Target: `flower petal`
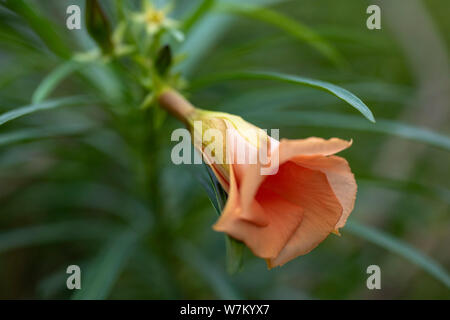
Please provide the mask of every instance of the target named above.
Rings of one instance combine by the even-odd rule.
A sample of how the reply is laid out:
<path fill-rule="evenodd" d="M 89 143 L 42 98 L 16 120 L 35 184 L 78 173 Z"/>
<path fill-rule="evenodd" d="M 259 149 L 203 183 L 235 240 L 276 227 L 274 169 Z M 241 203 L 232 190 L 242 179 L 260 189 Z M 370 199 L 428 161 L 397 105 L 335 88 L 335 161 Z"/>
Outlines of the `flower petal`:
<path fill-rule="evenodd" d="M 269 267 L 281 265 L 298 256 L 308 253 L 327 237 L 334 229 L 342 214 L 342 207 L 339 202 L 329 184 L 326 175 L 320 171 L 308 169 L 298 165 L 291 161 L 288 161 L 280 167 L 279 171 L 276 175 L 268 177 L 261 186 L 262 188 L 266 186 L 277 190 L 283 193 L 284 198 L 299 205 L 303 208 L 303 218 L 299 227 L 276 258 L 268 261 Z"/>
<path fill-rule="evenodd" d="M 244 242 L 252 251 L 257 256 L 268 259 L 276 257 L 296 230 L 302 220 L 302 208 L 288 201 L 270 189 L 260 188 L 254 200 L 254 209 L 268 220 L 267 226 L 260 226 L 241 217 L 243 208 L 241 206 L 240 193 L 235 176 L 234 170 L 231 170 L 230 178 L 230 189 L 228 201 L 222 214 L 217 222 L 213 227 L 214 230 L 224 232 L 235 238 Z"/>
<path fill-rule="evenodd" d="M 280 143 L 280 149 L 282 144 L 284 148 L 283 158 L 287 159 L 301 155 L 321 155 L 325 156 L 332 155 L 348 148 L 352 145 L 352 141 L 347 141 L 337 138 L 325 139 L 314 137 L 304 139 L 292 140 L 282 139 Z"/>
<path fill-rule="evenodd" d="M 154 23 L 148 23 L 146 29 L 146 30 L 149 35 L 153 35 L 157 33 L 158 32 L 160 28 L 158 24 Z"/>
<path fill-rule="evenodd" d="M 292 161 L 306 168 L 323 172 L 327 177 L 329 183 L 333 191 L 343 208 L 343 213 L 336 226 L 336 231 L 340 228 L 344 226 L 348 217 L 353 210 L 356 197 L 357 185 L 353 173 L 352 173 L 347 161 L 343 158 L 336 156 L 322 157 L 324 156 L 300 156 L 292 159 Z"/>
<path fill-rule="evenodd" d="M 269 267 L 281 265 L 298 256 L 308 253 L 327 237 L 330 233 L 343 226 L 353 207 L 356 191 L 356 184 L 347 162 L 343 159 L 332 155 L 349 147 L 353 143 L 335 138 L 327 140 L 313 137 L 307 139 L 274 141 L 270 148 L 273 162 L 278 163 L 278 173 L 267 176 L 261 174 L 261 164 L 257 156 L 256 164 L 247 162 L 258 150 L 236 130 L 232 130 L 229 137 L 246 146 L 246 164 L 237 163 L 237 155 L 243 155 L 234 149 L 227 149 L 227 158 L 231 160 L 229 196 L 225 210 L 213 228 L 217 231 L 226 232 L 231 236 L 242 241 L 258 256 L 267 259 Z M 227 139 L 227 148 L 231 145 Z"/>
<path fill-rule="evenodd" d="M 266 176 L 261 176 L 261 167 L 263 166 L 260 161 L 259 149 L 256 146 L 258 133 L 255 129 L 254 135 L 254 139 L 248 139 L 251 134 L 251 128 L 247 133 L 246 138 L 227 121 L 227 160 L 233 168 L 240 193 L 240 204 L 242 208 L 240 215 L 241 218 L 260 226 L 265 226 L 269 223 L 269 219 L 258 211 L 258 205 L 254 200 L 259 187 Z M 269 137 L 268 143 L 271 150 L 276 150 L 278 146 L 279 142 Z M 258 137 L 263 139 L 266 137 Z"/>

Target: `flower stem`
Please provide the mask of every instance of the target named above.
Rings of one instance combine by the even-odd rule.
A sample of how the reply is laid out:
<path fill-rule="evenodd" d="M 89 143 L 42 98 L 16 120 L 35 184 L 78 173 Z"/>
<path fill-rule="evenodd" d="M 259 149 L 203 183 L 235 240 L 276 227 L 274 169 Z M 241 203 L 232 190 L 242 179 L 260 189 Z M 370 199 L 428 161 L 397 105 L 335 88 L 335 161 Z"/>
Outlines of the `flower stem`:
<path fill-rule="evenodd" d="M 190 119 L 193 114 L 196 110 L 194 106 L 188 101 L 178 92 L 172 89 L 164 89 L 158 97 L 158 101 L 161 106 L 178 119 L 187 125 L 189 125 Z"/>

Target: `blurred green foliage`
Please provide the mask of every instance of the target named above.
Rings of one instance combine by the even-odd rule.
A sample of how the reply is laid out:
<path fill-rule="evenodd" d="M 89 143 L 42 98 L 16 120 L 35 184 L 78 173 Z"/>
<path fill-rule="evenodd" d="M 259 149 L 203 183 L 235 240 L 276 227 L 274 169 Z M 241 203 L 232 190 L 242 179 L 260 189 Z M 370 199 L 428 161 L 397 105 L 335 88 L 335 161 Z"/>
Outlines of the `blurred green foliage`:
<path fill-rule="evenodd" d="M 171 15 L 180 25 L 151 36 L 140 30 L 132 23 L 133 12 L 141 12 L 141 1 L 84 1 L 0 0 L 0 283 L 0 298 L 149 299 L 205 298 L 312 299 L 449 298 L 449 204 L 450 200 L 449 73 L 450 2 L 445 0 L 376 1 L 382 9 L 382 30 L 368 30 L 365 24 L 368 1 L 348 0 L 248 1 L 214 0 L 174 1 Z M 245 250 L 242 271 L 230 276 L 226 271 L 225 237 L 211 229 L 221 204 L 203 166 L 174 166 L 170 160 L 170 133 L 181 125 L 157 107 L 154 96 L 162 82 L 182 90 L 196 106 L 239 114 L 263 128 L 280 128 L 281 137 L 298 138 L 311 136 L 353 138 L 355 144 L 342 154 L 348 159 L 359 185 L 356 208 L 340 238 L 332 235 L 314 251 L 270 272 L 263 261 Z M 304 85 L 305 78 L 285 78 L 284 73 L 337 84 L 362 99 L 370 110 L 347 94 L 346 99 L 370 119 L 372 111 L 377 119 L 375 125 L 334 95 Z M 89 34 L 83 19 L 82 30 L 68 30 L 65 26 L 67 5 L 78 4 L 84 12 L 90 6 L 96 14 L 84 16 L 96 26 Z M 66 267 L 73 264 L 82 266 L 82 289 L 74 293 L 66 288 Z M 375 263 L 382 269 L 382 291 L 366 289 L 366 268 Z M 238 246 L 227 253 L 240 255 Z M 155 1 L 158 8 L 170 1 Z"/>

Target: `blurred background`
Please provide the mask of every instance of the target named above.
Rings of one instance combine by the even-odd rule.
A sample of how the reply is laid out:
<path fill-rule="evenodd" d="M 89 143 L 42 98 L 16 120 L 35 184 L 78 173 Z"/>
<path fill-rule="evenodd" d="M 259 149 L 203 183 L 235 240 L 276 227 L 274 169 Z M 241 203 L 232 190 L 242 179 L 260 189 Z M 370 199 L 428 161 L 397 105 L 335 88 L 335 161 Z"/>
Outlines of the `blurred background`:
<path fill-rule="evenodd" d="M 134 62 L 119 62 L 99 58 L 89 60 L 97 45 L 84 26 L 85 1 L 1 0 L 0 13 L 0 298 L 5 299 L 352 299 L 448 299 L 450 255 L 449 205 L 450 201 L 450 81 L 449 76 L 450 2 L 446 0 L 394 0 L 323 0 L 269 1 L 173 1 L 172 18 L 179 21 L 185 39 L 162 38 L 161 45 L 169 44 L 175 57 L 169 78 L 196 106 L 238 114 L 263 128 L 280 128 L 280 138 L 302 138 L 312 136 L 354 139 L 353 147 L 341 153 L 349 162 L 358 182 L 357 205 L 340 237 L 332 235 L 310 253 L 271 271 L 246 249 L 242 270 L 230 276 L 226 271 L 225 236 L 210 229 L 217 216 L 203 185 L 205 166 L 174 165 L 170 160 L 172 130 L 182 125 L 154 106 Z M 273 71 L 328 81 L 353 92 L 369 106 L 378 122 L 372 124 L 348 104 L 323 91 L 279 82 L 223 76 L 241 70 Z M 113 30 L 123 19 L 120 12 L 141 11 L 140 1 L 104 0 L 100 4 Z M 72 3 L 82 7 L 82 30 L 66 29 L 66 8 Z M 66 267 L 79 264 L 82 271 L 82 290 L 66 289 Z M 367 290 L 367 267 L 374 264 L 381 267 L 382 290 Z M 368 30 L 366 8 L 373 3 L 381 8 L 381 30 Z M 87 61 L 72 63 L 75 54 Z M 140 108 L 148 100 L 150 107 Z"/>

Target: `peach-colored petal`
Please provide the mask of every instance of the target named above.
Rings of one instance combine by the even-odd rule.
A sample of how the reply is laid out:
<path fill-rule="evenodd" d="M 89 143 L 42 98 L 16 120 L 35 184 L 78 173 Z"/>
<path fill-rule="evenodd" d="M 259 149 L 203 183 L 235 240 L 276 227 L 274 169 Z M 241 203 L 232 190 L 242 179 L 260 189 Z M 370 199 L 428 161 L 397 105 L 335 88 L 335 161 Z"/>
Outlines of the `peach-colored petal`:
<path fill-rule="evenodd" d="M 276 257 L 291 237 L 299 225 L 302 219 L 302 208 L 288 201 L 269 189 L 261 188 L 253 201 L 257 206 L 258 214 L 263 215 L 269 223 L 263 227 L 256 224 L 241 217 L 242 212 L 242 208 L 240 204 L 240 192 L 235 177 L 234 170 L 231 170 L 230 181 L 230 188 L 229 197 L 225 208 L 217 223 L 213 226 L 214 230 L 224 232 L 237 239 L 242 241 L 252 250 L 255 255 L 265 258 L 272 258 Z"/>
<path fill-rule="evenodd" d="M 240 187 L 239 189 L 241 205 L 242 210 L 240 214 L 241 219 L 247 220 L 260 226 L 266 226 L 269 222 L 266 216 L 260 213 L 261 209 L 259 203 L 254 201 L 255 196 L 262 181 L 266 176 L 261 176 L 261 167 L 263 166 L 260 161 L 257 148 L 242 137 L 236 129 L 227 123 L 227 160 L 231 163 L 235 173 L 236 180 Z M 279 142 L 269 137 L 270 150 L 269 154 L 278 148 Z M 245 152 L 244 156 L 238 152 Z M 243 162 L 238 160 L 246 160 Z M 242 158 L 238 159 L 240 155 Z M 252 162 L 249 161 L 251 158 Z"/>
<path fill-rule="evenodd" d="M 226 176 L 221 173 L 220 169 L 213 163 L 210 167 L 212 170 L 214 174 L 223 188 L 228 194 L 229 191 L 229 183 Z"/>
<path fill-rule="evenodd" d="M 271 267 L 283 264 L 296 257 L 307 253 L 325 239 L 334 228 L 342 213 L 342 208 L 332 190 L 324 173 L 302 167 L 289 160 L 281 166 L 279 171 L 275 176 L 270 176 L 262 183 L 261 188 L 267 188 L 281 194 L 285 199 L 298 205 L 303 208 L 303 218 L 299 227 L 276 258 L 269 261 L 269 266 Z"/>
<path fill-rule="evenodd" d="M 311 138 L 294 140 L 282 139 L 279 145 L 283 145 L 285 149 L 285 157 L 289 158 L 300 155 L 321 155 L 325 156 L 332 155 L 348 148 L 352 145 L 352 141 L 347 141 L 337 138 L 325 139 L 314 137 L 309 137 Z"/>
<path fill-rule="evenodd" d="M 353 143 L 335 138 L 327 140 L 315 137 L 301 140 L 282 140 L 279 144 L 276 140 L 271 149 L 271 157 L 278 156 L 278 171 L 275 175 L 261 176 L 261 163 L 251 164 L 246 163 L 242 164 L 236 163 L 236 150 L 227 150 L 227 156 L 231 159 L 229 197 L 225 210 L 213 228 L 217 231 L 227 232 L 230 236 L 243 241 L 258 257 L 266 258 L 270 267 L 281 265 L 298 256 L 309 252 L 327 237 L 330 233 L 343 226 L 353 207 L 356 191 L 356 183 L 345 159 L 331 155 L 349 147 Z M 240 143 L 246 143 L 237 131 L 230 131 Z M 246 150 L 251 156 L 258 150 L 250 145 Z"/>
<path fill-rule="evenodd" d="M 348 217 L 353 210 L 356 197 L 357 185 L 353 173 L 352 173 L 347 161 L 343 158 L 336 156 L 323 157 L 321 156 L 299 156 L 290 160 L 304 167 L 323 172 L 327 177 L 329 183 L 338 200 L 343 208 L 343 212 L 341 217 L 336 226 L 336 230 L 344 226 Z"/>
<path fill-rule="evenodd" d="M 209 163 L 214 173 L 228 193 L 228 200 L 222 214 L 213 228 L 242 241 L 258 256 L 266 259 L 270 267 L 281 265 L 298 256 L 309 252 L 328 236 L 332 232 L 344 225 L 354 205 L 356 190 L 355 180 L 346 161 L 333 155 L 351 146 L 352 142 L 334 138 L 327 140 L 315 137 L 299 140 L 283 140 L 279 142 L 269 137 L 260 129 L 237 116 L 229 114 L 196 109 L 187 101 L 174 91 L 164 92 L 159 99 L 160 104 L 176 115 L 189 126 L 196 141 L 196 133 L 201 133 L 200 137 L 210 129 L 215 129 L 226 135 L 226 162 Z M 205 157 L 224 159 L 221 152 L 209 155 L 210 147 L 201 142 L 199 149 Z M 264 165 L 260 152 L 264 146 L 269 146 L 270 167 Z M 195 121 L 200 121 L 204 127 L 196 128 Z M 244 148 L 235 148 L 229 140 Z"/>
<path fill-rule="evenodd" d="M 272 157 L 278 156 L 278 166 L 282 166 L 287 161 L 294 157 L 302 155 L 320 155 L 325 156 L 333 154 L 343 150 L 351 146 L 352 142 L 336 138 L 332 138 L 327 140 L 321 138 L 311 137 L 306 139 L 291 140 L 283 139 L 279 142 L 272 139 L 271 153 Z M 242 182 L 241 192 L 242 206 L 245 210 L 241 213 L 245 218 L 261 225 L 265 225 L 269 222 L 263 216 L 259 215 L 253 210 L 251 210 L 253 199 L 257 192 L 258 188 L 268 176 L 261 175 L 261 163 L 254 165 L 236 165 L 238 180 Z"/>

